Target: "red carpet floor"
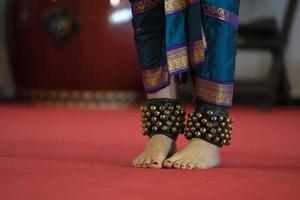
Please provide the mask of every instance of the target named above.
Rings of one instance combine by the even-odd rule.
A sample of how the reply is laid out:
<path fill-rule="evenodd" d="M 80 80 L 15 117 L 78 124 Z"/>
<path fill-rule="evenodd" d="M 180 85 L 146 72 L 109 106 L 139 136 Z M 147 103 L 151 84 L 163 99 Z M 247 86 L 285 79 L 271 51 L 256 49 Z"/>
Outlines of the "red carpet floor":
<path fill-rule="evenodd" d="M 270 112 L 260 112 L 256 108 L 244 107 L 237 107 L 232 110 L 232 115 L 235 120 L 235 128 L 233 145 L 222 150 L 223 163 L 220 168 L 199 171 L 140 169 L 131 168 L 131 161 L 134 156 L 141 152 L 146 139 L 140 135 L 139 122 L 139 112 L 137 107 L 119 112 L 113 111 L 89 111 L 16 105 L 0 105 L 0 200 L 75 200 L 146 199 L 156 200 L 165 199 L 240 200 L 266 199 L 279 200 L 300 200 L 300 108 L 277 108 Z M 187 142 L 180 136 L 179 148 Z"/>

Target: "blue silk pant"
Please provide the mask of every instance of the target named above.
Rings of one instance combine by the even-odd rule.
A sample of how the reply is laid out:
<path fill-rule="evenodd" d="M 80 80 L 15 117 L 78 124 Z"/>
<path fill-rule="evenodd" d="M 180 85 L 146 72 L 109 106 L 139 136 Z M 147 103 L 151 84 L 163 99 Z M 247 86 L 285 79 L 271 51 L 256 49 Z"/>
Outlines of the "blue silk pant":
<path fill-rule="evenodd" d="M 154 93 L 162 89 L 170 84 L 170 77 L 174 75 L 181 75 L 187 72 L 191 73 L 193 80 L 195 97 L 199 100 L 196 107 L 212 107 L 216 109 L 225 110 L 232 105 L 233 87 L 236 52 L 239 4 L 239 0 L 131 0 L 133 19 L 134 36 L 136 44 L 144 86 L 146 93 Z"/>

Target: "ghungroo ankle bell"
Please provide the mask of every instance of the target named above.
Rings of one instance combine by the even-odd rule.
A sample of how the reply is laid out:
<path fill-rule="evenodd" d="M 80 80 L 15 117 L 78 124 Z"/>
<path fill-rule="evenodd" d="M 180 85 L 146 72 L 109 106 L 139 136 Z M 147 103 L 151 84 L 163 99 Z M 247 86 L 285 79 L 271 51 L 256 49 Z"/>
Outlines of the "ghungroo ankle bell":
<path fill-rule="evenodd" d="M 233 120 L 225 116 L 219 116 L 214 114 L 214 112 L 210 110 L 206 110 L 206 111 L 201 113 L 199 112 L 195 112 L 189 113 L 188 118 L 187 124 L 185 128 L 185 137 L 190 140 L 190 139 L 195 138 L 199 138 L 211 143 L 220 147 L 223 147 L 223 145 L 229 145 L 231 140 L 232 128 L 232 126 Z"/>
<path fill-rule="evenodd" d="M 179 134 L 184 132 L 185 124 L 184 125 L 186 113 L 184 107 L 179 105 L 176 100 L 172 99 L 167 99 L 151 99 L 146 101 L 142 107 L 141 105 L 141 110 L 142 114 L 141 114 L 143 134 L 151 137 L 157 134 L 163 134 L 173 139 L 177 139 L 178 135 Z"/>

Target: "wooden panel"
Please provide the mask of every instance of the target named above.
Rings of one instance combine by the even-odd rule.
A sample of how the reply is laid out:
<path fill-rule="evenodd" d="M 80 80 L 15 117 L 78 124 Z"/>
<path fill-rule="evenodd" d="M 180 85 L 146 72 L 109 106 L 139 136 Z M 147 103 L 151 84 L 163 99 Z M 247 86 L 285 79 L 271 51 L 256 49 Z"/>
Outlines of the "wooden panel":
<path fill-rule="evenodd" d="M 113 24 L 109 22 L 109 17 L 113 9 L 108 0 L 91 0 L 87 1 L 77 0 L 14 0 L 11 4 L 11 15 L 9 23 L 10 35 L 10 46 L 11 60 L 16 81 L 18 88 L 51 89 L 83 89 L 93 90 L 128 89 L 141 90 L 142 86 L 137 61 L 132 32 L 131 23 Z M 80 30 L 62 42 L 57 42 L 45 30 L 45 18 L 56 8 L 62 6 L 68 11 L 70 16 L 80 24 Z M 127 0 L 121 0 L 121 7 L 129 7 Z"/>

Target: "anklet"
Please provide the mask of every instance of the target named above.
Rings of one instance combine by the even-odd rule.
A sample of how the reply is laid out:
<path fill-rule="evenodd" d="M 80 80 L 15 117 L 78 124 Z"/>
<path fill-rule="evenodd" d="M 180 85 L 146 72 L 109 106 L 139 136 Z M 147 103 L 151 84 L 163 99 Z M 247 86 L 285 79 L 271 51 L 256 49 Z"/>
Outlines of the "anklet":
<path fill-rule="evenodd" d="M 189 140 L 193 138 L 199 138 L 204 140 L 220 147 L 223 147 L 223 145 L 230 145 L 232 129 L 232 126 L 233 120 L 225 116 L 215 115 L 214 112 L 210 110 L 206 110 L 205 112 L 195 112 L 189 113 L 188 117 L 188 121 L 185 130 L 185 137 Z"/>
<path fill-rule="evenodd" d="M 184 132 L 185 124 L 184 125 L 185 117 L 186 113 L 184 107 L 179 105 L 176 100 L 172 99 L 163 98 L 159 99 L 153 99 L 147 100 L 141 108 L 141 112 L 142 112 L 141 116 L 143 132 L 144 135 L 148 135 L 150 137 L 157 134 L 161 134 L 165 135 L 170 138 L 176 140 L 179 134 Z"/>

